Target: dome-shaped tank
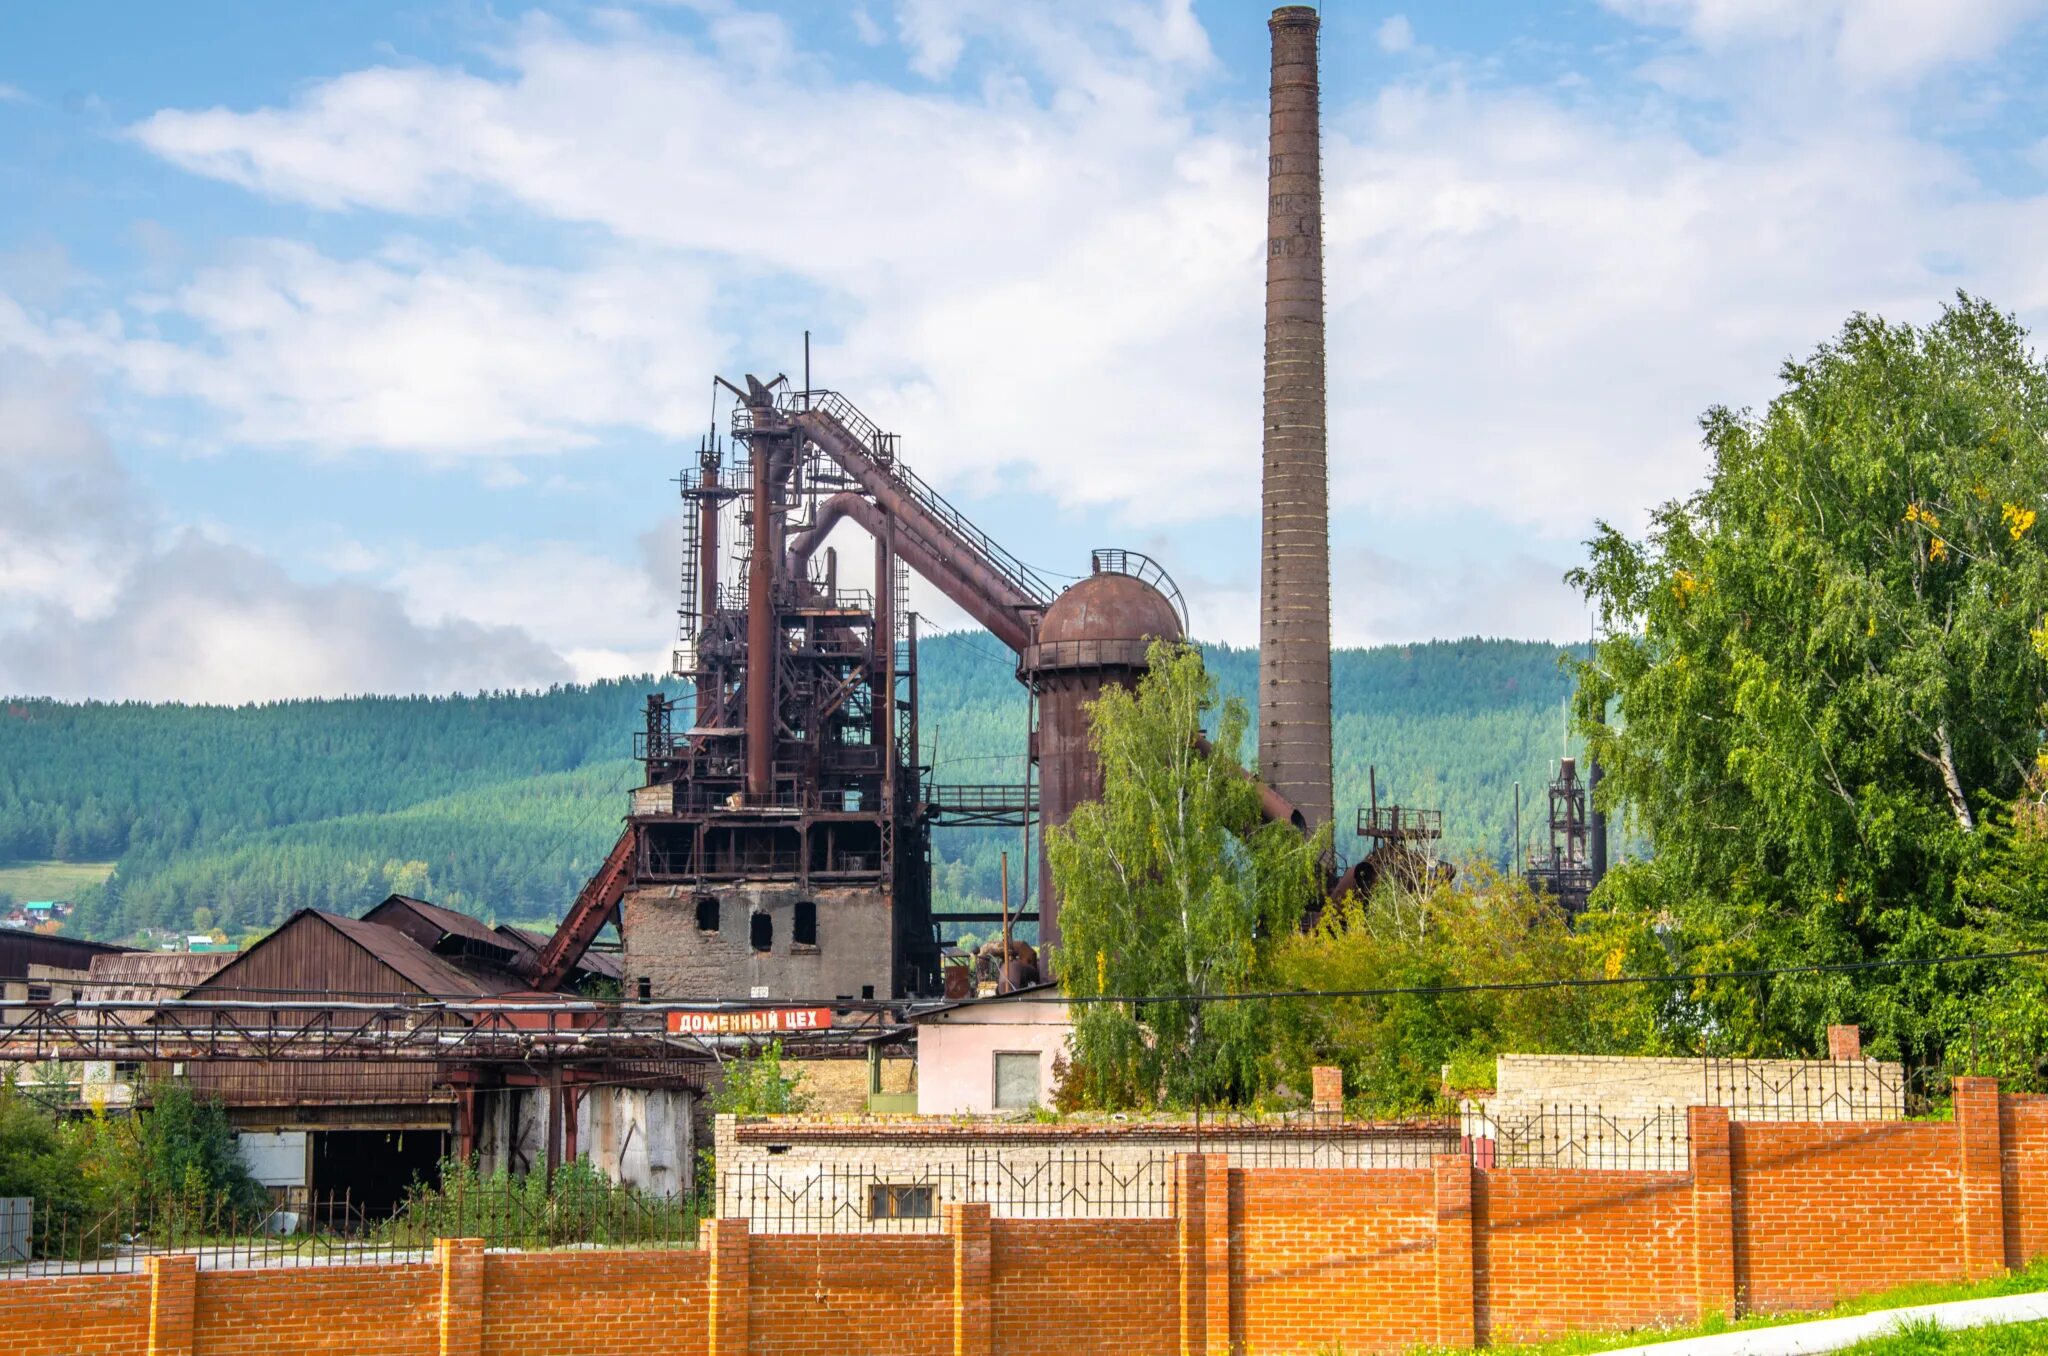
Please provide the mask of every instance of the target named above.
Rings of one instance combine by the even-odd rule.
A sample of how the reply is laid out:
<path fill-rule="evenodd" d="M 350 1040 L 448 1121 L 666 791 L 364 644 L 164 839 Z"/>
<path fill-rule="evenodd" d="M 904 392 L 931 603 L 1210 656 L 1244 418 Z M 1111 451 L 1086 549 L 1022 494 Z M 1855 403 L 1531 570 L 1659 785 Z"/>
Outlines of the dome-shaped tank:
<path fill-rule="evenodd" d="M 1093 573 L 1062 592 L 1045 612 L 1038 631 L 1038 647 L 1079 645 L 1090 642 L 1146 645 L 1153 639 L 1178 640 L 1184 636 L 1180 615 L 1172 601 L 1159 588 L 1131 574 Z"/>
<path fill-rule="evenodd" d="M 1063 591 L 1045 612 L 1019 667 L 1039 700 L 1039 721 L 1034 744 L 1039 768 L 1040 851 L 1039 856 L 1040 953 L 1058 945 L 1057 902 L 1043 845 L 1046 831 L 1065 824 L 1076 805 L 1102 795 L 1101 773 L 1089 739 L 1088 707 L 1108 684 L 1134 685 L 1144 674 L 1152 641 L 1185 639 L 1184 615 L 1171 579 L 1148 557 L 1124 551 L 1096 551 L 1093 557 L 1094 572 Z"/>

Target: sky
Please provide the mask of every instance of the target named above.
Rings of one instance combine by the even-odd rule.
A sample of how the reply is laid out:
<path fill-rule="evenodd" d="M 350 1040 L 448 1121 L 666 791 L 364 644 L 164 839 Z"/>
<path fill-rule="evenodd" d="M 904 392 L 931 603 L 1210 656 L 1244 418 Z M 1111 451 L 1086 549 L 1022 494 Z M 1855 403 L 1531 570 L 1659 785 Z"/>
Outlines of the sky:
<path fill-rule="evenodd" d="M 0 693 L 229 702 L 343 693 L 523 687 L 664 669 L 675 633 L 678 471 L 716 420 L 712 375 L 800 373 L 808 328 L 814 377 L 901 436 L 904 459 L 1012 551 L 1053 578 L 1083 572 L 1096 545 L 1147 551 L 1180 583 L 1201 639 L 1255 642 L 1267 6 L 1178 0 L 867 0 L 863 3 L 134 3 L 0 7 Z M 1696 421 L 1709 406 L 1767 404 L 1779 369 L 1862 311 L 1925 322 L 1961 289 L 2048 324 L 2048 4 L 2029 0 L 1478 0 L 1406 5 L 1331 1 L 1322 11 L 1334 629 L 1340 645 L 1478 635 L 1569 641 L 1587 633 L 1587 607 L 1562 581 L 1599 519 L 1630 529 L 1705 474 Z M 922 586 L 913 599 L 941 627 L 960 615 Z"/>

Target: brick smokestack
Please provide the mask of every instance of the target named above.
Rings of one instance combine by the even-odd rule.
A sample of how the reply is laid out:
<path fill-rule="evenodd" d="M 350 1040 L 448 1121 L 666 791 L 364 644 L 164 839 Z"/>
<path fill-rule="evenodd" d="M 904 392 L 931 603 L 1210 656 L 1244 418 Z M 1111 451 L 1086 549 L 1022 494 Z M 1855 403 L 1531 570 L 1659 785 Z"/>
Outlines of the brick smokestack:
<path fill-rule="evenodd" d="M 1272 57 L 1264 395 L 1259 722 L 1259 759 L 1262 778 L 1303 812 L 1312 828 L 1332 820 L 1330 597 L 1326 404 L 1319 141 L 1318 14 L 1307 6 L 1286 6 L 1271 15 Z"/>

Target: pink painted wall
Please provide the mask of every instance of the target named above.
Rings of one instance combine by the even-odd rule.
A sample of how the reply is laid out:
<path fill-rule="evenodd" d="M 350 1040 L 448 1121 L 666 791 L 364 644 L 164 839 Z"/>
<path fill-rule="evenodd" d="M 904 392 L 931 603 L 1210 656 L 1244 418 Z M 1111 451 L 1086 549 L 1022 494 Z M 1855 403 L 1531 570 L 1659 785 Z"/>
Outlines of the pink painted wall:
<path fill-rule="evenodd" d="M 964 1005 L 919 1021 L 917 1044 L 918 1109 L 920 1114 L 985 1114 L 994 1111 L 994 1056 L 998 1053 L 1033 1052 L 1040 1056 L 1040 1101 L 1050 1106 L 1054 1084 L 1053 1061 L 1066 1047 L 1072 1029 L 1064 1003 L 1006 1002 L 998 1000 Z"/>

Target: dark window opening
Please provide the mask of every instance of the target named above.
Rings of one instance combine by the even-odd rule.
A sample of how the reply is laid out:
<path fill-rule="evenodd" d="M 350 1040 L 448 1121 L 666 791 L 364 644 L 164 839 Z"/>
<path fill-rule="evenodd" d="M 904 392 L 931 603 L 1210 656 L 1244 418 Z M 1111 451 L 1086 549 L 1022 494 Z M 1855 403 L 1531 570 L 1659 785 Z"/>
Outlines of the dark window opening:
<path fill-rule="evenodd" d="M 929 1185 L 874 1183 L 869 1186 L 869 1217 L 877 1219 L 930 1219 L 936 1216 L 935 1188 Z"/>
<path fill-rule="evenodd" d="M 49 1004 L 52 1000 L 52 987 L 47 983 L 29 983 L 26 990 L 26 998 L 29 1003 L 36 1004 Z"/>
<path fill-rule="evenodd" d="M 772 949 L 773 929 L 772 919 L 766 912 L 756 912 L 751 915 L 750 928 L 750 941 L 752 949 L 757 952 L 768 952 Z"/>
<path fill-rule="evenodd" d="M 804 900 L 795 903 L 791 939 L 793 945 L 817 946 L 817 904 L 813 901 Z"/>
<path fill-rule="evenodd" d="M 720 902 L 715 896 L 706 895 L 698 897 L 696 904 L 696 920 L 699 931 L 714 932 L 720 931 Z"/>
<path fill-rule="evenodd" d="M 861 996 L 863 1000 L 871 1000 L 875 997 L 874 990 L 874 985 L 862 985 Z"/>
<path fill-rule="evenodd" d="M 644 1003 L 652 1000 L 651 978 L 647 976 L 639 976 L 636 981 L 637 995 L 639 1001 Z"/>

